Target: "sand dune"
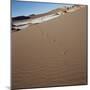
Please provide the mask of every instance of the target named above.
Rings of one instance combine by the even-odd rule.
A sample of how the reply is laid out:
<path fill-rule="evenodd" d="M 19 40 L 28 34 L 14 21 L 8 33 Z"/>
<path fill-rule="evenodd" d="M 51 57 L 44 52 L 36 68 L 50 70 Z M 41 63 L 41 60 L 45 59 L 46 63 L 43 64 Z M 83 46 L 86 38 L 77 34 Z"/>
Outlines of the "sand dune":
<path fill-rule="evenodd" d="M 87 26 L 87 19 L 86 21 L 87 15 L 87 6 L 85 6 L 77 10 L 72 13 L 69 13 L 61 16 L 52 20 L 42 23 L 30 26 L 25 30 L 20 30 L 22 31 L 12 33 L 12 78 L 12 89 L 28 88 L 39 87 L 55 86 L 70 85 L 77 85 L 86 84 L 87 78 L 87 73 L 86 75 L 87 70 L 86 65 L 86 36 L 87 30 L 86 32 Z"/>
<path fill-rule="evenodd" d="M 69 7 L 58 8 L 50 11 L 42 14 L 38 14 L 36 15 L 34 14 L 26 16 L 22 16 L 12 17 L 12 31 L 17 31 L 25 29 L 28 27 L 30 26 L 28 25 L 32 26 L 30 25 L 42 23 L 56 18 L 67 13 L 71 13 L 81 8 L 82 7 L 84 6 L 80 5 L 71 5 L 73 6 Z"/>

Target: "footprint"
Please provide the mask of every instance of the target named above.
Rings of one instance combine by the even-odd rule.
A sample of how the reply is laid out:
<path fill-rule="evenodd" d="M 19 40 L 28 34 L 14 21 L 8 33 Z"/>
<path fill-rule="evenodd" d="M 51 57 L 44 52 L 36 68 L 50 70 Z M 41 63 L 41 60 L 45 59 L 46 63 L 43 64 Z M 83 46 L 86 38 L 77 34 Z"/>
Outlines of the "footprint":
<path fill-rule="evenodd" d="M 63 55 L 66 55 L 68 51 L 69 50 L 65 50 L 63 53 Z"/>
<path fill-rule="evenodd" d="M 53 42 L 54 44 L 56 41 L 56 39 L 54 39 Z"/>

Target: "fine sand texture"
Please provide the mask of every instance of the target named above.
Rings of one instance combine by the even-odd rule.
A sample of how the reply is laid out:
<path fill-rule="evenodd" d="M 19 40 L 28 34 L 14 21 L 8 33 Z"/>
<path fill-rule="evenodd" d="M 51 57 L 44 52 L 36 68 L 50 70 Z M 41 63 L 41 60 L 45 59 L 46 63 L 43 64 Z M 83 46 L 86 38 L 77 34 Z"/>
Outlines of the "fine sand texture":
<path fill-rule="evenodd" d="M 12 71 L 11 75 L 12 77 L 11 81 L 12 87 L 10 87 L 14 90 L 18 89 L 31 88 L 44 87 L 55 86 L 74 85 L 83 85 L 87 84 L 87 48 L 86 50 L 87 44 L 86 46 L 87 40 L 87 36 L 86 38 L 87 32 L 87 6 L 83 6 L 83 7 L 71 13 L 68 13 L 52 20 L 42 23 L 33 25 L 24 30 L 19 31 L 15 32 L 12 32 L 11 35 L 12 40 L 11 41 L 12 51 L 11 55 L 12 61 L 11 60 Z"/>

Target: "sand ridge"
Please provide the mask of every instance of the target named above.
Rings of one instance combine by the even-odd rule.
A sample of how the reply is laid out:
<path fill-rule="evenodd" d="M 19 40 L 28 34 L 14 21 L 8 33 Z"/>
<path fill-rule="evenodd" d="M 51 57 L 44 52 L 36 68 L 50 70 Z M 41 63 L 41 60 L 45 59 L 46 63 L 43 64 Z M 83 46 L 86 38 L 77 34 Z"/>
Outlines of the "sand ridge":
<path fill-rule="evenodd" d="M 25 29 L 29 27 L 30 26 L 41 23 L 46 22 L 59 17 L 62 15 L 69 13 L 71 13 L 75 12 L 75 11 L 80 9 L 81 8 L 85 6 L 79 5 L 74 5 L 70 7 L 56 8 L 58 9 L 56 9 L 43 14 L 33 15 L 35 14 L 28 16 L 21 16 L 13 18 L 12 19 L 12 31 L 17 31 Z"/>

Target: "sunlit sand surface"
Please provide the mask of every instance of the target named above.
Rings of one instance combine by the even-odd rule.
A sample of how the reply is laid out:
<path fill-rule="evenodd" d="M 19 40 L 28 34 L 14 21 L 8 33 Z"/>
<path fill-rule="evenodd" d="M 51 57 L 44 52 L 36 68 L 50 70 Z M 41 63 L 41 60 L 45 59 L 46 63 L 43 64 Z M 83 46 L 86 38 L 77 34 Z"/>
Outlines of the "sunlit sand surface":
<path fill-rule="evenodd" d="M 71 85 L 77 85 L 86 84 L 87 82 L 86 57 L 86 36 L 87 30 L 86 32 L 87 26 L 87 19 L 86 21 L 87 15 L 87 6 L 83 6 L 76 10 L 71 13 L 67 13 L 56 18 L 49 20 L 45 22 L 29 26 L 25 29 L 18 31 L 14 32 L 13 31 L 11 35 L 12 39 L 12 84 L 12 88 L 15 89 L 27 88 L 40 87 L 56 86 Z"/>

